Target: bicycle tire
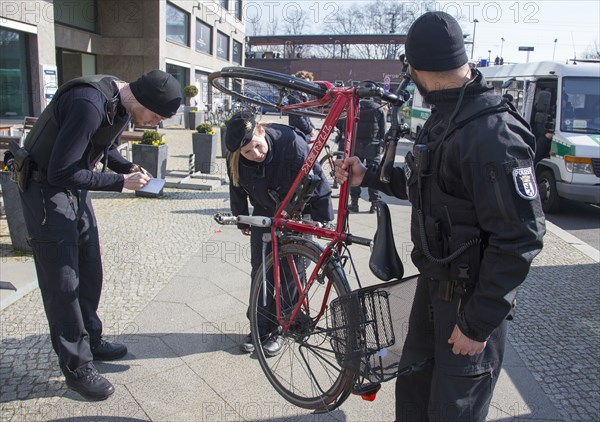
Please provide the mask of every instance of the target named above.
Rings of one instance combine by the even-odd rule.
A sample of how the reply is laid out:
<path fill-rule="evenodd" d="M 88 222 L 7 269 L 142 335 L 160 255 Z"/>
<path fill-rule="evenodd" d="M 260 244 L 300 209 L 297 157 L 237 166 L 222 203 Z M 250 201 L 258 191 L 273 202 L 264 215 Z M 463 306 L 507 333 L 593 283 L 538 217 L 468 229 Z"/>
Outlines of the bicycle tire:
<path fill-rule="evenodd" d="M 286 333 L 281 333 L 283 344 L 281 353 L 276 356 L 268 357 L 262 347 L 256 347 L 256 353 L 262 369 L 274 389 L 287 401 L 299 407 L 314 410 L 331 410 L 341 404 L 349 395 L 357 378 L 353 370 L 341 367 L 336 358 L 331 339 L 327 336 L 326 312 L 322 316 L 318 322 L 313 319 L 320 308 L 323 301 L 322 297 L 328 282 L 332 283 L 328 303 L 335 298 L 349 293 L 349 288 L 341 266 L 330 262 L 323 268 L 323 284 L 316 280 L 307 294 L 307 304 L 302 315 L 298 315 L 296 324 Z M 301 268 L 297 273 L 302 278 L 311 273 L 322 252 L 322 248 L 314 242 L 298 237 L 295 241 L 283 240 L 279 250 L 280 262 L 294 261 L 296 269 Z M 250 312 L 251 328 L 254 344 L 260 344 L 260 324 L 261 314 L 272 326 L 278 324 L 273 321 L 274 315 L 266 315 L 258 306 L 262 298 L 262 264 L 253 282 L 250 300 Z M 265 263 L 268 272 L 272 274 L 273 258 L 271 253 Z M 269 297 L 274 296 L 272 283 L 268 283 Z M 282 274 L 282 293 L 285 281 Z M 303 270 L 305 264 L 309 270 Z M 273 328 L 272 334 L 278 329 Z M 282 297 L 282 309 L 284 301 Z"/>
<path fill-rule="evenodd" d="M 273 109 L 290 114 L 297 114 L 312 117 L 325 118 L 329 110 L 329 105 L 318 107 L 311 107 L 289 110 L 281 110 L 289 101 L 291 96 L 300 93 L 306 95 L 306 101 L 321 98 L 327 93 L 327 89 L 315 83 L 293 76 L 261 69 L 241 67 L 226 67 L 219 71 L 211 73 L 208 77 L 209 83 L 219 91 L 243 101 L 259 105 L 268 110 Z"/>
<path fill-rule="evenodd" d="M 339 188 L 339 185 L 335 179 L 335 169 L 330 161 L 330 156 L 334 161 L 343 158 L 343 151 L 332 151 L 332 152 L 323 156 L 319 162 L 322 170 L 332 189 L 336 189 Z"/>

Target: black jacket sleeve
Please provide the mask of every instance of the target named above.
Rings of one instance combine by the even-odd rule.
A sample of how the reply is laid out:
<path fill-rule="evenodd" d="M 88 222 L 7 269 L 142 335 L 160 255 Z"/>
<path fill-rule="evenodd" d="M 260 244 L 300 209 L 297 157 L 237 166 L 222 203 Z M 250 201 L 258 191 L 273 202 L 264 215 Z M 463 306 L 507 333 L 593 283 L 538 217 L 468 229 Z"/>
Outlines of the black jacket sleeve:
<path fill-rule="evenodd" d="M 383 183 L 380 179 L 380 165 L 372 169 L 368 169 L 361 184 L 362 187 L 367 187 L 378 190 L 390 196 L 396 197 L 400 199 L 408 199 L 405 174 L 403 168 L 399 167 L 394 167 L 392 170 L 391 179 L 389 183 Z"/>
<path fill-rule="evenodd" d="M 57 105 L 57 117 L 60 128 L 52 152 L 48 166 L 48 179 L 51 184 L 69 189 L 80 189 L 106 191 L 122 191 L 124 184 L 124 179 L 122 175 L 111 173 L 101 173 L 79 167 L 83 157 L 92 137 L 104 122 L 104 103 L 99 101 L 96 89 L 89 87 L 81 88 L 77 87 L 70 90 L 61 97 Z M 91 95 L 88 90 L 94 90 Z"/>
<path fill-rule="evenodd" d="M 311 121 L 309 117 L 293 114 L 289 114 L 289 120 L 288 118 L 289 125 L 297 128 L 303 133 L 308 137 L 314 128 L 314 126 Z M 289 97 L 289 104 L 297 104 L 301 102 L 297 95 L 293 95 Z"/>
<path fill-rule="evenodd" d="M 485 341 L 511 312 L 517 288 L 527 276 L 532 260 L 542 250 L 542 238 L 545 233 L 545 222 L 535 179 L 532 151 L 524 140 L 531 142 L 532 135 L 519 123 L 503 114 L 497 114 L 487 118 L 487 125 L 475 122 L 465 127 L 463 132 L 450 145 L 450 150 L 442 168 L 448 170 L 440 176 L 450 193 L 454 189 L 464 189 L 464 194 L 472 200 L 483 237 L 487 240 L 480 266 L 479 277 L 472 293 L 467 299 L 459 315 L 458 326 L 466 336 L 477 341 Z M 460 175 L 460 181 L 451 175 Z"/>
<path fill-rule="evenodd" d="M 229 187 L 230 197 L 230 206 L 232 215 L 236 216 L 241 215 L 249 215 L 248 196 L 246 191 L 240 186 L 235 186 L 231 180 L 231 171 L 229 161 L 227 163 L 227 170 L 230 181 Z M 245 224 L 239 224 L 236 226 L 240 229 L 248 228 L 249 226 Z"/>

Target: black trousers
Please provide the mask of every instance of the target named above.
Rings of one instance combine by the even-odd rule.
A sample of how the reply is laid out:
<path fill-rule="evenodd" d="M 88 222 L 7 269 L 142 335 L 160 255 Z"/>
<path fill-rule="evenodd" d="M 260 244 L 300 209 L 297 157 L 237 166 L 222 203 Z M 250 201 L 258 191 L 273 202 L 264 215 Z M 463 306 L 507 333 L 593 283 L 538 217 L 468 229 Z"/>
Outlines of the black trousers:
<path fill-rule="evenodd" d="M 414 362 L 427 360 L 422 364 L 413 366 L 411 370 L 396 379 L 396 421 L 438 421 L 442 422 L 463 421 L 485 421 L 494 388 L 500 372 L 504 353 L 506 334 L 506 320 L 491 335 L 483 352 L 475 356 L 454 355 L 448 341 L 456 323 L 460 297 L 456 293 L 450 303 L 438 298 L 439 281 L 421 276 L 418 282 L 410 318 L 407 336 L 399 368 L 404 368 Z"/>
<path fill-rule="evenodd" d="M 374 167 L 379 165 L 380 157 L 372 158 L 367 158 L 359 157 L 362 162 L 370 169 L 374 168 Z M 361 195 L 361 190 L 362 190 L 360 186 L 351 186 L 350 189 L 350 194 L 352 202 L 357 202 Z M 370 202 L 377 201 L 380 199 L 380 194 L 378 190 L 368 187 L 368 198 Z"/>
<path fill-rule="evenodd" d="M 258 311 L 258 316 L 259 334 L 263 340 L 272 334 L 276 332 L 279 326 L 276 315 L 276 306 L 274 292 L 274 281 L 272 269 L 267 274 L 267 290 L 266 307 L 260 297 Z M 297 290 L 288 265 L 284 263 L 280 264 L 281 298 L 281 304 L 283 312 L 295 305 L 297 296 Z M 262 237 L 263 233 L 270 233 L 271 228 L 251 227 L 251 279 L 253 283 L 262 263 L 262 250 L 263 246 Z M 268 243 L 264 256 L 268 256 L 272 250 L 271 243 Z"/>
<path fill-rule="evenodd" d="M 93 359 L 89 344 L 100 340 L 102 332 L 102 324 L 97 313 L 101 293 L 103 276 L 97 225 L 88 191 L 68 190 L 32 183 L 26 192 L 21 194 L 25 219 L 33 251 L 39 285 L 50 329 L 52 345 L 59 358 L 59 364 L 66 377 L 77 377 L 76 370 L 85 366 L 89 366 Z"/>

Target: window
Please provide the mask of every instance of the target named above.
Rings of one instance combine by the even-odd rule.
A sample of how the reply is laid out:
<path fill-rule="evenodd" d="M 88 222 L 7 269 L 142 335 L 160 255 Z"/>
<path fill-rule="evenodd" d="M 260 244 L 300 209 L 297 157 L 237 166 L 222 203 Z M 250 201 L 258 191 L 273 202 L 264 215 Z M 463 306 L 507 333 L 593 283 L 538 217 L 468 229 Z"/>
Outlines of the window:
<path fill-rule="evenodd" d="M 199 71 L 195 71 L 195 78 L 198 83 L 199 87 L 199 94 L 198 96 L 202 104 L 198 104 L 199 109 L 203 110 L 209 102 L 209 93 L 208 74 L 204 72 Z"/>
<path fill-rule="evenodd" d="M 92 32 L 97 32 L 97 0 L 54 0 L 53 4 L 54 8 L 54 20 L 58 23 Z"/>
<path fill-rule="evenodd" d="M 561 131 L 575 133 L 600 134 L 600 78 L 596 77 L 565 77 L 563 80 L 561 96 Z"/>
<path fill-rule="evenodd" d="M 229 36 L 226 35 L 221 32 L 217 31 L 217 57 L 222 59 L 225 60 L 229 60 Z"/>
<path fill-rule="evenodd" d="M 78 77 L 96 74 L 96 56 L 91 54 L 73 51 L 65 50 L 59 48 L 57 51 L 58 79 L 59 85 Z"/>
<path fill-rule="evenodd" d="M 212 55 L 213 50 L 212 46 L 213 42 L 213 31 L 212 27 L 201 21 L 198 18 L 196 21 L 196 50 L 202 52 Z"/>
<path fill-rule="evenodd" d="M 183 93 L 183 88 L 189 84 L 188 70 L 186 68 L 172 64 L 168 63 L 166 65 L 166 72 L 170 74 L 179 82 L 182 91 Z M 182 105 L 184 100 L 182 99 Z"/>
<path fill-rule="evenodd" d="M 167 24 L 166 33 L 166 39 L 173 42 L 187 46 L 189 46 L 189 37 L 190 15 L 182 10 L 167 2 L 166 17 Z"/>
<path fill-rule="evenodd" d="M 242 0 L 234 0 L 234 15 L 237 20 L 242 21 Z"/>
<path fill-rule="evenodd" d="M 0 74 L 0 117 L 14 118 L 16 116 L 25 116 L 30 114 L 29 103 L 29 96 L 30 92 L 29 88 L 28 79 L 29 74 L 26 56 L 26 34 L 16 31 L 0 28 Z"/>
<path fill-rule="evenodd" d="M 242 65 L 242 49 L 243 47 L 241 43 L 235 40 L 233 40 L 232 58 L 233 62 L 237 64 Z"/>
<path fill-rule="evenodd" d="M 220 0 L 220 4 L 223 9 L 228 10 L 228 4 L 229 0 Z"/>

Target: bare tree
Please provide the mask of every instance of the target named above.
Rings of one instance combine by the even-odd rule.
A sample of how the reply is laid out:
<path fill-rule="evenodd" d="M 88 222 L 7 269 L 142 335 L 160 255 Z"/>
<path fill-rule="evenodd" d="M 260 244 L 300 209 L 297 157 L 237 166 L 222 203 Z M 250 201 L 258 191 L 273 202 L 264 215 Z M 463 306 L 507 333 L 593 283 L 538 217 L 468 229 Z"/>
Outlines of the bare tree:
<path fill-rule="evenodd" d="M 599 40 L 594 40 L 592 44 L 593 45 L 588 46 L 587 50 L 583 54 L 582 58 L 585 59 L 600 59 L 600 45 L 598 41 Z"/>
<path fill-rule="evenodd" d="M 421 11 L 433 9 L 435 1 L 429 0 L 419 3 L 400 2 L 393 0 L 375 0 L 369 3 L 354 4 L 338 12 L 331 27 L 331 31 L 335 34 L 380 34 L 384 33 L 397 34 L 405 34 Z M 396 44 L 366 44 L 349 46 L 345 48 L 333 46 L 323 46 L 320 50 L 321 54 L 332 56 L 337 51 L 347 58 L 352 57 L 367 59 L 397 59 L 404 50 L 403 46 Z M 419 5 L 420 9 L 414 5 Z"/>

